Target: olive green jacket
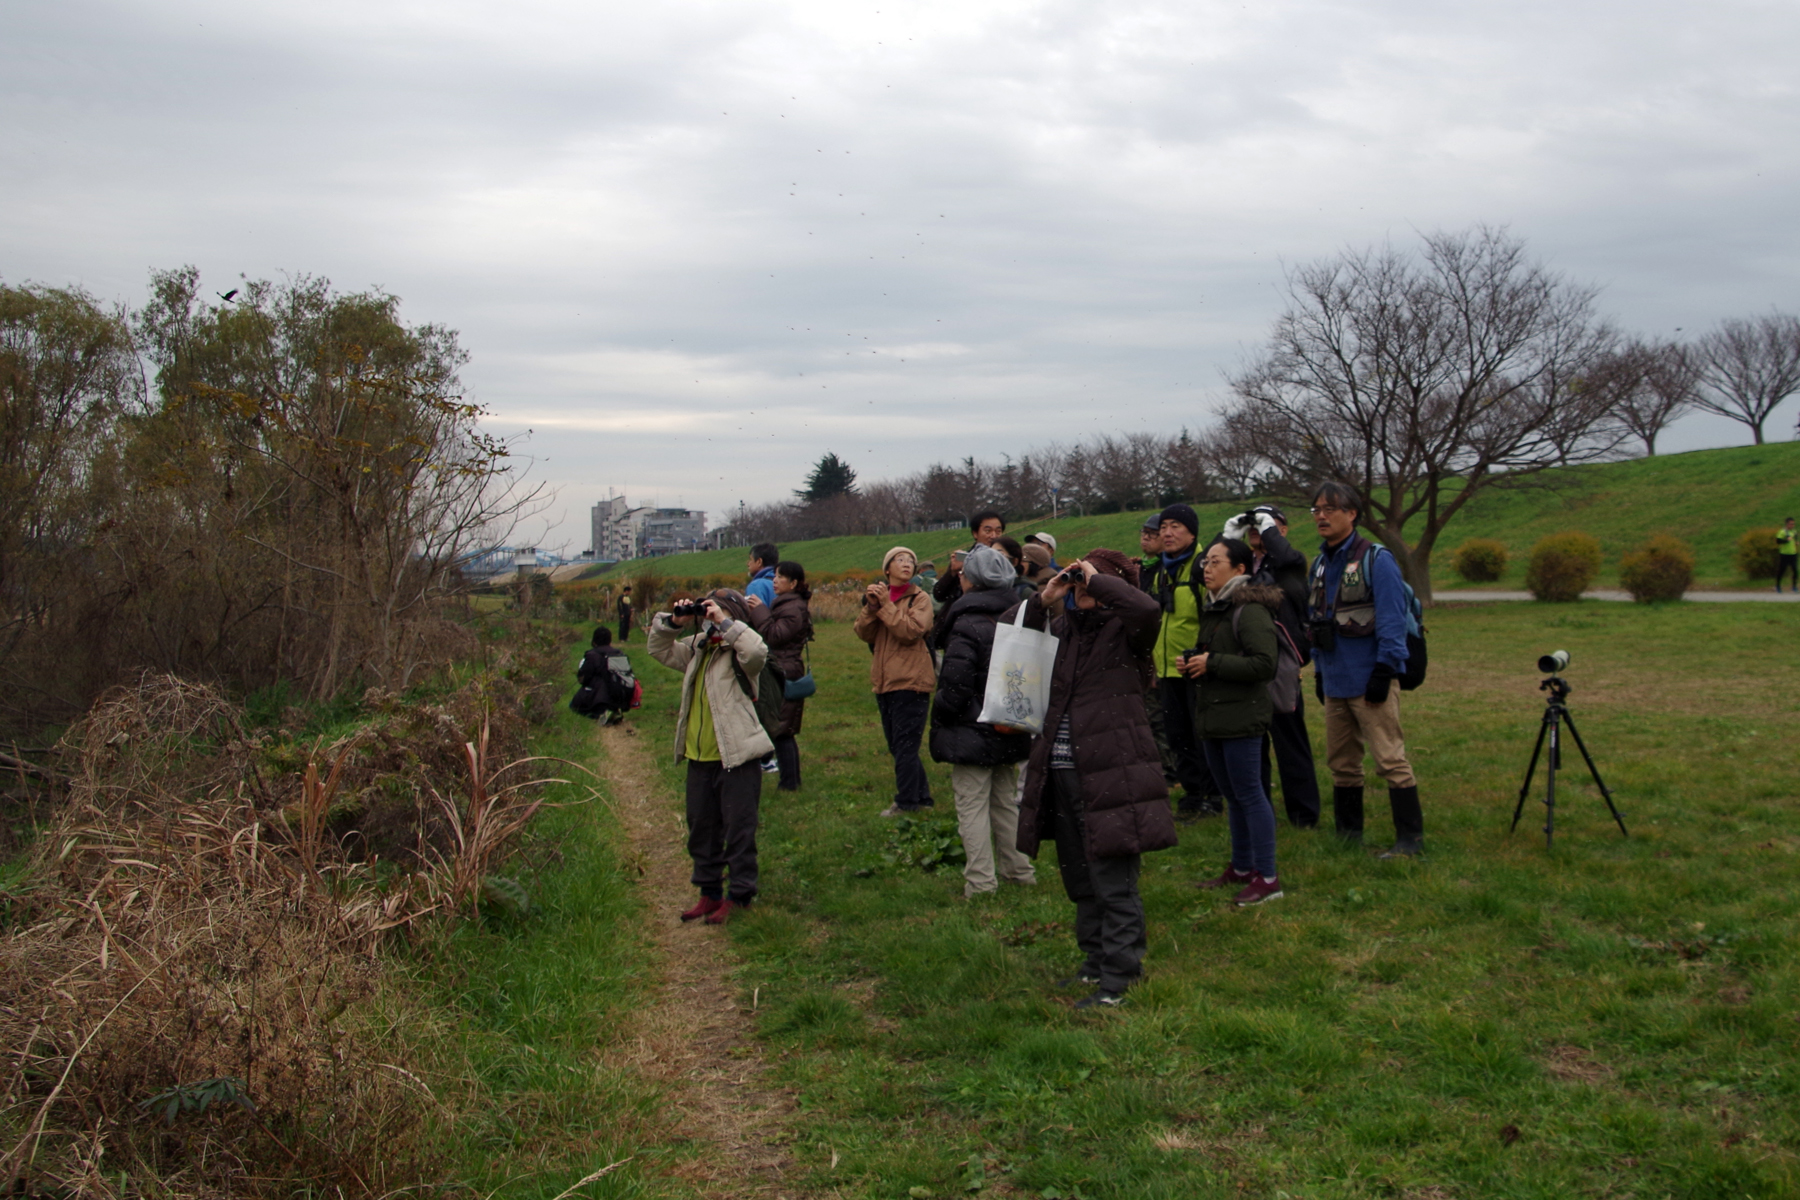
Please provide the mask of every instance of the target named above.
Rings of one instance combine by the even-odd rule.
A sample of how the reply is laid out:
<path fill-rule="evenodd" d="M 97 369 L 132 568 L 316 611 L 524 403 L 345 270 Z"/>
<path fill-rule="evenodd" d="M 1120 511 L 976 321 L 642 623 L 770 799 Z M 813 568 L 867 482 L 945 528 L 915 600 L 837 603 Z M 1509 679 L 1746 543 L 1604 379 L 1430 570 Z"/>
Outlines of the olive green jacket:
<path fill-rule="evenodd" d="M 1199 645 L 1209 654 L 1206 673 L 1195 681 L 1193 710 L 1196 735 L 1204 740 L 1261 737 L 1267 730 L 1274 710 L 1267 685 L 1275 676 L 1279 646 L 1273 618 L 1283 596 L 1278 587 L 1245 582 L 1231 589 L 1225 599 L 1209 603 L 1199 616 Z M 1233 612 L 1242 612 L 1233 623 Z"/>

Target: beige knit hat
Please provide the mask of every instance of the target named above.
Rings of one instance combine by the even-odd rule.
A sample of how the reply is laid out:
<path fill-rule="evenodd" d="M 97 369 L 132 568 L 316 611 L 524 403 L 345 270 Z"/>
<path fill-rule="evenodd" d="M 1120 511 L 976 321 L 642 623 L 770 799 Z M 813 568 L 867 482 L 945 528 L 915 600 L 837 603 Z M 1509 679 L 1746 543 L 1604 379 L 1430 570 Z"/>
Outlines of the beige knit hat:
<path fill-rule="evenodd" d="M 886 552 L 882 561 L 881 574 L 886 575 L 894 558 L 900 554 L 904 554 L 912 558 L 917 565 L 918 555 L 911 549 L 904 546 L 895 546 Z"/>

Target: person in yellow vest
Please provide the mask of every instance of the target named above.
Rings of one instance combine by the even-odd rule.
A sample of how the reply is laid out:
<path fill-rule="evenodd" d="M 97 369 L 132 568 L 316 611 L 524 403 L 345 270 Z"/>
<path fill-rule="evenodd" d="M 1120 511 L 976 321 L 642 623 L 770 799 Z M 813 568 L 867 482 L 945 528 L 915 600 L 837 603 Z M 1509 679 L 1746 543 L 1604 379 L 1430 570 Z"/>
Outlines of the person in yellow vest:
<path fill-rule="evenodd" d="M 1777 531 L 1778 569 L 1775 586 L 1778 595 L 1782 590 L 1782 579 L 1787 577 L 1793 580 L 1793 591 L 1800 594 L 1800 535 L 1797 535 L 1795 518 L 1790 516 L 1781 529 Z"/>

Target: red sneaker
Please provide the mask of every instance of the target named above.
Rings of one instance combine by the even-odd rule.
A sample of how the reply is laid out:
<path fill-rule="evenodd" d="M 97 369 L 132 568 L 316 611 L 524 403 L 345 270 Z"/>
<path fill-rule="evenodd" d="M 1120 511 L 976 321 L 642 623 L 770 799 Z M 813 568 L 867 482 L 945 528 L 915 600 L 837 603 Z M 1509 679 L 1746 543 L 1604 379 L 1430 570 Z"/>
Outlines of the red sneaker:
<path fill-rule="evenodd" d="M 704 920 L 707 925 L 722 925 L 727 922 L 730 912 L 743 907 L 727 899 L 716 903 L 716 908 L 705 916 Z"/>
<path fill-rule="evenodd" d="M 718 898 L 702 897 L 694 907 L 682 913 L 679 918 L 684 922 L 690 922 L 704 917 L 710 919 L 711 915 L 728 902 Z"/>
<path fill-rule="evenodd" d="M 1253 906 L 1269 900 L 1280 898 L 1283 894 L 1279 879 L 1255 876 L 1246 887 L 1235 896 L 1233 902 L 1238 906 Z"/>
<path fill-rule="evenodd" d="M 1232 866 L 1228 865 L 1221 876 L 1199 882 L 1195 886 L 1204 890 L 1222 889 L 1229 886 L 1242 887 L 1258 878 L 1254 872 L 1239 872 Z"/>

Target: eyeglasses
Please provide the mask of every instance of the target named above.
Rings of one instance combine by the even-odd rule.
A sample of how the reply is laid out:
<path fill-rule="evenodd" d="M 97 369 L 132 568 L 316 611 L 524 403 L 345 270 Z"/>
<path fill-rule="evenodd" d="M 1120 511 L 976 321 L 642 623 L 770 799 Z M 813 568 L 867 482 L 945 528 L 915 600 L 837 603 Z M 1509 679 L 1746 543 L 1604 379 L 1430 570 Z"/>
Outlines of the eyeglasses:
<path fill-rule="evenodd" d="M 1334 516 L 1342 512 L 1351 511 L 1331 506 L 1310 507 L 1311 516 Z"/>

